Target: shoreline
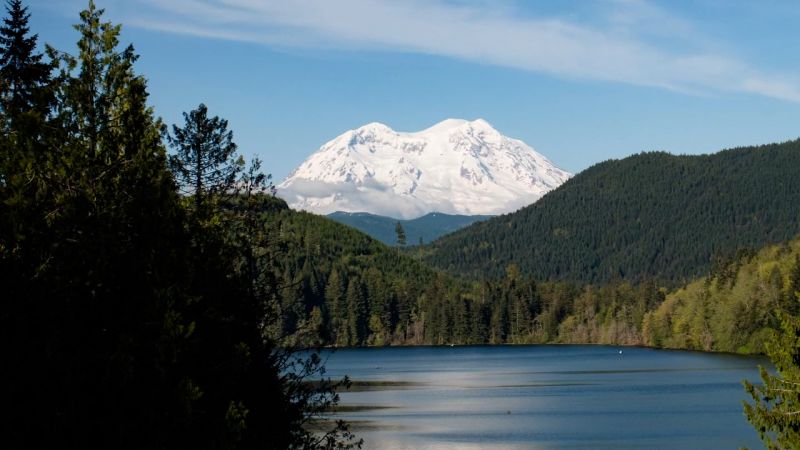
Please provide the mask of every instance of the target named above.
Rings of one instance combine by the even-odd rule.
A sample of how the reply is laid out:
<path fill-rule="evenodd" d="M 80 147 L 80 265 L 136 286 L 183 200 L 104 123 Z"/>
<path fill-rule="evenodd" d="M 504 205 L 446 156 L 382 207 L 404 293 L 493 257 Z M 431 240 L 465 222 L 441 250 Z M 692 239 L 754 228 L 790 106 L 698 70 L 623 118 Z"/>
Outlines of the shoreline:
<path fill-rule="evenodd" d="M 747 357 L 768 357 L 763 353 L 742 353 L 723 351 L 660 347 L 655 347 L 638 344 L 616 344 L 594 343 L 528 343 L 522 344 L 506 343 L 490 344 L 487 343 L 483 344 L 422 344 L 416 345 L 410 344 L 375 346 L 322 346 L 311 349 L 305 349 L 300 351 L 321 350 L 329 351 L 344 350 L 364 350 L 387 349 L 396 348 L 400 349 L 411 348 L 448 348 L 481 347 L 525 347 L 548 346 L 588 346 L 624 348 L 634 348 L 665 351 L 698 353 L 703 354 L 712 354 Z"/>

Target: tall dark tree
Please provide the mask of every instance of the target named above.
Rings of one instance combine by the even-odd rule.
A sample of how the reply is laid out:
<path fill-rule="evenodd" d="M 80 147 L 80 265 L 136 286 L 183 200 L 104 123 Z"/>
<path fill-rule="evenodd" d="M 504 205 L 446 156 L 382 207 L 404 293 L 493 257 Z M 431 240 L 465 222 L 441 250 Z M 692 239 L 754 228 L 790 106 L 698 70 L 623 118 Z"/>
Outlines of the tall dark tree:
<path fill-rule="evenodd" d="M 405 247 L 406 243 L 406 235 L 401 223 L 398 221 L 396 224 L 395 228 L 396 240 L 398 246 L 401 247 Z"/>
<path fill-rule="evenodd" d="M 172 179 L 165 167 L 166 155 L 161 140 L 161 126 L 147 106 L 146 80 L 133 71 L 134 49 L 117 50 L 119 28 L 101 21 L 102 12 L 90 3 L 76 28 L 80 35 L 78 55 L 60 54 L 61 69 L 57 87 L 57 117 L 45 128 L 50 161 L 41 180 L 45 185 L 35 203 L 41 218 L 14 249 L 20 256 L 18 283 L 26 290 L 13 293 L 10 301 L 19 305 L 17 342 L 26 342 L 25 351 L 13 364 L 16 382 L 12 404 L 19 407 L 17 428 L 27 446 L 66 445 L 76 447 L 107 446 L 164 446 L 170 428 L 176 427 L 182 400 L 194 394 L 180 386 L 181 374 L 173 358 L 191 328 L 178 311 L 185 297 L 180 295 L 183 231 Z M 18 94 L 23 100 L 28 93 L 20 82 Z"/>
<path fill-rule="evenodd" d="M 346 293 L 348 308 L 348 324 L 350 341 L 349 345 L 360 345 L 364 343 L 366 339 L 368 330 L 368 302 L 366 297 L 365 288 L 361 280 L 352 277 L 349 281 Z"/>
<path fill-rule="evenodd" d="M 41 88 L 49 82 L 52 65 L 43 62 L 43 55 L 36 52 L 38 34 L 31 35 L 28 24 L 29 18 L 28 8 L 24 7 L 21 0 L 8 0 L 6 6 L 7 16 L 0 27 L 0 74 L 2 78 L 0 104 L 7 116 L 12 117 L 32 108 L 42 100 Z"/>
<path fill-rule="evenodd" d="M 334 268 L 329 275 L 325 288 L 325 299 L 327 304 L 327 308 L 330 313 L 330 328 L 331 334 L 334 338 L 332 342 L 346 346 L 349 334 L 347 330 L 347 299 L 345 293 L 345 285 L 336 268 Z"/>
<path fill-rule="evenodd" d="M 28 25 L 29 15 L 20 0 L 10 0 L 6 6 L 7 16 L 0 27 L 0 122 L 3 132 L 0 142 L 0 248 L 11 249 L 8 253 L 13 254 L 22 239 L 41 228 L 33 224 L 35 218 L 41 220 L 41 198 L 45 189 L 42 182 L 48 154 L 46 141 L 49 137 L 43 132 L 51 128 L 46 125 L 52 105 L 50 74 L 54 65 L 44 63 L 42 54 L 36 52 L 37 35 L 31 35 Z M 21 263 L 11 263 L 16 266 Z"/>
<path fill-rule="evenodd" d="M 169 157 L 169 164 L 183 192 L 193 196 L 196 210 L 200 210 L 207 200 L 216 194 L 227 193 L 232 189 L 243 166 L 243 160 L 235 155 L 237 147 L 233 140 L 233 132 L 228 129 L 228 121 L 217 116 L 209 117 L 206 105 L 201 103 L 197 108 L 183 115 L 185 122 L 184 127 L 173 125 L 172 134 L 168 136 L 168 141 L 177 154 Z"/>

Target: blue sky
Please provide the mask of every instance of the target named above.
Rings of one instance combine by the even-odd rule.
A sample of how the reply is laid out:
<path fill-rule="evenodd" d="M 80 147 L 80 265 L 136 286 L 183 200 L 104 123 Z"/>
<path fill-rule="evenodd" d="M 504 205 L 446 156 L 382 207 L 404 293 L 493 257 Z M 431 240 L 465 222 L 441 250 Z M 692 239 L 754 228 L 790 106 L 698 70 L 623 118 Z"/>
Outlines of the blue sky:
<path fill-rule="evenodd" d="M 376 120 L 400 131 L 418 131 L 446 118 L 485 119 L 504 134 L 523 140 L 563 168 L 575 173 L 597 162 L 650 150 L 664 150 L 674 153 L 707 153 L 730 147 L 788 140 L 800 137 L 800 26 L 800 5 L 796 0 L 755 2 L 740 0 L 654 1 L 638 0 L 575 1 L 429 0 L 97 0 L 109 20 L 123 24 L 123 42 L 132 42 L 141 56 L 136 69 L 148 78 L 153 106 L 169 125 L 181 121 L 181 113 L 206 102 L 211 113 L 227 118 L 243 155 L 259 155 L 278 182 L 322 144 L 345 131 Z M 71 27 L 88 0 L 29 0 L 32 30 L 60 50 L 75 52 L 76 33 Z"/>

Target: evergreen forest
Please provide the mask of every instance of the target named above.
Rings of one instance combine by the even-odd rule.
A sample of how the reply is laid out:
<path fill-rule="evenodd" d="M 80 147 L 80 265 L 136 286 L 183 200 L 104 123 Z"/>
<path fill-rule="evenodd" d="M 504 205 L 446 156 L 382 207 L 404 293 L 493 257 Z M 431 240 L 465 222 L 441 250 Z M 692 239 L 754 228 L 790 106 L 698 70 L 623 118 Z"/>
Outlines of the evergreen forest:
<path fill-rule="evenodd" d="M 642 153 L 620 160 L 610 160 L 586 169 L 535 203 L 514 213 L 490 219 L 449 235 L 432 244 L 425 261 L 450 272 L 478 276 L 502 274 L 504 267 L 513 261 L 522 271 L 542 280 L 563 280 L 587 283 L 600 283 L 624 280 L 635 282 L 650 278 L 673 287 L 703 275 L 719 260 L 731 257 L 739 251 L 787 241 L 800 234 L 800 179 L 796 176 L 800 162 L 800 141 L 733 149 L 709 155 L 677 156 L 661 152 Z"/>

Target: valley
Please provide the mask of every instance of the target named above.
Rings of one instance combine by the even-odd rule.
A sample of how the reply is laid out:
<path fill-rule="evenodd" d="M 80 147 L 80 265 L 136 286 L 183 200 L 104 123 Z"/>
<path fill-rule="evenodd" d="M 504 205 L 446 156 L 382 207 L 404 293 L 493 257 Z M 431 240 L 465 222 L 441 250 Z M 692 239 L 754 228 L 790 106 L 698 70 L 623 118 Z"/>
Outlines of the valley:
<path fill-rule="evenodd" d="M 435 212 L 414 219 L 402 220 L 360 212 L 350 213 L 338 211 L 326 216 L 340 223 L 348 225 L 361 231 L 389 246 L 398 245 L 397 224 L 401 225 L 407 245 L 423 245 L 479 221 L 488 219 L 493 216 L 474 216 L 452 215 Z"/>

